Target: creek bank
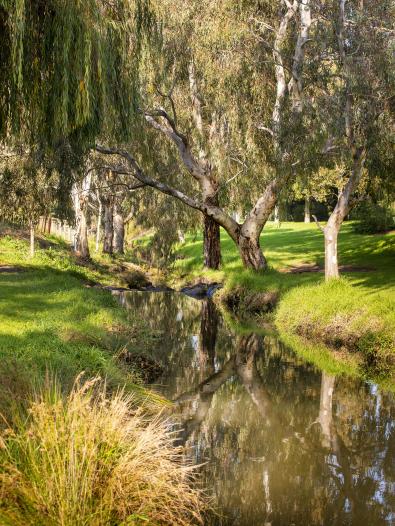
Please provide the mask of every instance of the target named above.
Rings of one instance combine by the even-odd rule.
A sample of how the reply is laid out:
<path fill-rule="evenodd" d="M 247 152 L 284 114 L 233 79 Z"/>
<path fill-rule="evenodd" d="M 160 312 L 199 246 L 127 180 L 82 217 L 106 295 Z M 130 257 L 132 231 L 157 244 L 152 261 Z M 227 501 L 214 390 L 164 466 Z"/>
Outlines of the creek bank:
<path fill-rule="evenodd" d="M 340 279 L 292 289 L 283 296 L 275 313 L 275 323 L 280 333 L 299 339 L 300 343 L 304 342 L 322 344 L 336 353 L 353 355 L 359 358 L 360 365 L 367 371 L 375 375 L 383 375 L 394 379 L 395 367 L 395 335 L 393 315 L 393 303 L 379 296 L 373 301 L 367 302 L 367 296 L 344 279 Z"/>
<path fill-rule="evenodd" d="M 324 347 L 334 360 L 344 364 L 347 370 L 350 363 L 357 364 L 362 375 L 374 377 L 394 378 L 395 368 L 395 353 L 393 309 L 390 302 L 383 301 L 381 305 L 371 305 L 366 300 L 366 296 L 343 278 L 328 284 L 323 282 L 308 286 L 296 287 L 288 291 L 273 290 L 259 291 L 238 284 L 231 286 L 226 281 L 222 290 L 214 289 L 213 300 L 231 323 L 246 325 L 256 324 L 267 332 L 277 332 L 280 338 L 287 338 L 291 346 L 298 354 L 302 347 L 308 346 L 310 359 L 314 354 L 314 346 L 321 355 Z M 202 288 L 196 287 L 196 291 L 204 297 L 207 284 Z"/>

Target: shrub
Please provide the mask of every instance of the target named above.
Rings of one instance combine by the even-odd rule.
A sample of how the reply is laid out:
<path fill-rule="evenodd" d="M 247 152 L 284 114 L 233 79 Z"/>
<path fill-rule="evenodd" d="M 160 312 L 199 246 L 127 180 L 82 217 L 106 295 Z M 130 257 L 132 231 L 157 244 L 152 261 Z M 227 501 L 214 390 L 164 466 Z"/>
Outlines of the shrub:
<path fill-rule="evenodd" d="M 357 220 L 354 225 L 354 229 L 356 233 L 366 234 L 370 234 L 388 231 L 395 227 L 393 212 L 389 209 L 383 206 L 369 202 L 367 202 L 358 206 L 352 216 Z"/>
<path fill-rule="evenodd" d="M 30 407 L 28 418 L 19 418 L 0 438 L 0 524 L 16 526 L 53 526 L 61 524 L 65 526 L 148 525 L 186 525 L 201 522 L 202 497 L 199 491 L 192 488 L 192 467 L 183 465 L 179 449 L 173 445 L 173 437 L 166 422 L 158 418 L 147 419 L 135 406 L 131 397 L 122 392 L 107 397 L 105 386 L 96 379 L 82 384 L 78 381 L 68 398 L 63 398 L 55 383 L 36 397 Z"/>

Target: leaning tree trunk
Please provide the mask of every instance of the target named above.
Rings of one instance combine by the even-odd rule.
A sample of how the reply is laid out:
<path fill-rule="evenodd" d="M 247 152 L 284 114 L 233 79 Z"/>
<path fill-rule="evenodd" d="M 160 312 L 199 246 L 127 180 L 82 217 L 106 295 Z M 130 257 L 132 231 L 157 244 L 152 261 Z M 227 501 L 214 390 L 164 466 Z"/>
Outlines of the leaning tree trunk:
<path fill-rule="evenodd" d="M 119 254 L 124 254 L 124 247 L 125 227 L 124 218 L 121 211 L 119 206 L 115 205 L 114 207 L 113 220 L 113 252 Z"/>
<path fill-rule="evenodd" d="M 339 194 L 337 203 L 326 225 L 322 230 L 324 234 L 325 242 L 325 279 L 328 280 L 339 277 L 338 259 L 337 255 L 338 235 L 342 224 L 344 220 L 349 213 L 352 207 L 352 198 L 354 193 L 358 186 L 362 176 L 366 153 L 364 147 L 357 148 L 353 146 L 352 149 L 353 163 L 349 180 Z"/>
<path fill-rule="evenodd" d="M 306 196 L 305 195 L 304 212 L 304 223 L 309 223 L 311 222 L 310 203 L 310 197 Z"/>
<path fill-rule="evenodd" d="M 113 205 L 111 200 L 107 200 L 104 205 L 104 230 L 103 249 L 103 253 L 113 254 L 113 237 L 114 233 L 113 224 Z"/>
<path fill-rule="evenodd" d="M 250 237 L 240 234 L 238 245 L 240 254 L 244 267 L 255 270 L 265 270 L 267 267 L 267 262 L 265 257 L 263 254 L 260 246 L 259 237 Z"/>
<path fill-rule="evenodd" d="M 260 246 L 260 234 L 263 226 L 259 225 L 253 213 L 254 209 L 249 215 L 249 216 L 246 220 L 240 227 L 236 240 L 244 267 L 255 270 L 263 270 L 267 269 L 267 262 Z M 268 207 L 266 221 L 274 207 L 274 202 L 272 207 Z"/>

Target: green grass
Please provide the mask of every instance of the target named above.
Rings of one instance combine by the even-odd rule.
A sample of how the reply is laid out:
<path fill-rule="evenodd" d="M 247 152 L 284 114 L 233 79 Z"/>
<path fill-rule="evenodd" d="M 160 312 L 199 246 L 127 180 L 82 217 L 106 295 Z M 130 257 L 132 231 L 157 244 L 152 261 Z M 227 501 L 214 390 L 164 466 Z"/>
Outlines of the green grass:
<path fill-rule="evenodd" d="M 84 281 L 106 277 L 104 271 L 99 272 L 76 264 L 66 245 L 52 238 L 54 246 L 45 250 L 37 249 L 35 258 L 30 259 L 28 255 L 28 245 L 25 240 L 3 235 L 0 239 L 0 264 L 15 265 L 22 267 L 23 271 L 14 273 L 0 273 L 0 363 L 9 365 L 1 368 L 2 377 L 10 374 L 10 362 L 13 369 L 18 368 L 24 377 L 43 378 L 48 371 L 60 378 L 63 386 L 70 386 L 76 375 L 83 371 L 89 376 L 99 374 L 106 377 L 110 385 L 122 385 L 126 383 L 132 388 L 137 378 L 136 372 L 125 366 L 116 359 L 116 351 L 126 344 L 144 347 L 144 338 L 150 338 L 144 323 L 135 312 L 133 320 L 107 291 L 84 287 Z M 107 280 L 111 281 L 111 276 L 107 274 Z"/>
<path fill-rule="evenodd" d="M 184 245 L 178 247 L 178 257 L 172 273 L 174 281 L 188 281 L 203 276 L 208 279 L 225 282 L 224 296 L 236 292 L 245 295 L 269 291 L 278 292 L 280 300 L 273 318 L 283 337 L 287 338 L 293 348 L 299 347 L 299 353 L 305 340 L 324 342 L 332 348 L 347 348 L 361 352 L 369 363 L 377 362 L 377 355 L 387 365 L 394 359 L 395 310 L 395 233 L 379 235 L 363 235 L 354 233 L 351 222 L 344 224 L 339 236 L 339 264 L 375 268 L 368 272 L 347 272 L 342 279 L 334 283 L 324 284 L 324 273 L 284 274 L 280 270 L 303 264 L 318 264 L 323 267 L 324 257 L 324 242 L 322 234 L 314 224 L 292 223 L 282 223 L 280 228 L 272 224 L 267 225 L 261 237 L 261 245 L 270 267 L 267 272 L 254 272 L 243 268 L 235 245 L 225 232 L 221 232 L 222 259 L 221 271 L 202 270 L 202 237 L 190 235 Z"/>
<path fill-rule="evenodd" d="M 225 231 L 221 230 L 222 263 L 221 271 L 204 271 L 205 276 L 217 280 L 225 280 L 227 286 L 240 285 L 255 291 L 278 290 L 283 291 L 299 285 L 316 283 L 323 280 L 323 275 L 319 273 L 309 273 L 296 275 L 278 274 L 280 269 L 307 263 L 324 264 L 324 244 L 323 235 L 314 224 L 294 223 L 282 223 L 280 228 L 270 223 L 265 228 L 261 237 L 261 245 L 270 267 L 268 272 L 258 273 L 244 269 L 235 245 Z M 359 273 L 347 273 L 347 277 L 350 282 L 366 291 L 374 293 L 381 292 L 386 295 L 395 295 L 395 275 L 393 271 L 395 260 L 395 234 L 375 235 L 362 235 L 353 233 L 351 223 L 344 223 L 339 236 L 339 254 L 340 264 L 349 265 L 371 266 L 378 269 L 374 272 Z M 176 261 L 173 276 L 177 279 L 191 279 L 202 275 L 203 266 L 201 234 L 195 235 L 187 235 L 186 243 L 178 247 L 177 254 L 183 258 Z"/>

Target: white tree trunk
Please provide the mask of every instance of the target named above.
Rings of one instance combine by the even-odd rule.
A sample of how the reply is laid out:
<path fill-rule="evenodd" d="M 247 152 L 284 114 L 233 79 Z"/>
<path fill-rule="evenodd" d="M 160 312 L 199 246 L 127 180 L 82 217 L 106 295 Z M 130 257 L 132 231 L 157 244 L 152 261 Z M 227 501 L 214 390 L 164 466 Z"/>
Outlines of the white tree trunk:
<path fill-rule="evenodd" d="M 354 192 L 358 186 L 362 176 L 365 159 L 365 148 L 351 148 L 353 163 L 349 179 L 344 187 L 339 194 L 337 203 L 323 231 L 325 239 L 325 279 L 328 280 L 339 277 L 338 260 L 338 235 L 342 224 L 345 218 L 351 210 L 352 206 L 351 200 Z"/>
<path fill-rule="evenodd" d="M 124 243 L 125 229 L 124 218 L 121 211 L 120 207 L 116 204 L 114 207 L 113 222 L 113 230 L 114 234 L 113 241 L 113 252 L 119 254 L 124 254 Z"/>
<path fill-rule="evenodd" d="M 88 233 L 87 216 L 89 195 L 91 186 L 92 172 L 88 171 L 81 183 L 74 183 L 72 191 L 73 204 L 76 220 L 75 250 L 82 258 L 86 259 L 90 258 L 88 239 Z"/>
<path fill-rule="evenodd" d="M 274 221 L 277 226 L 280 224 L 279 210 L 279 206 L 277 203 L 274 208 Z"/>
<path fill-rule="evenodd" d="M 339 276 L 337 248 L 339 228 L 335 226 L 327 225 L 324 230 L 325 248 L 325 279 L 328 280 L 334 278 L 338 278 Z"/>
<path fill-rule="evenodd" d="M 304 222 L 306 223 L 310 223 L 311 221 L 310 202 L 310 197 L 306 196 L 305 195 L 304 212 Z"/>
<path fill-rule="evenodd" d="M 30 221 L 29 227 L 30 225 L 30 257 L 33 258 L 35 254 L 35 226 L 33 221 Z"/>
<path fill-rule="evenodd" d="M 321 427 L 323 438 L 323 446 L 329 449 L 332 441 L 332 414 L 333 396 L 335 381 L 335 377 L 323 372 L 322 373 L 320 401 L 320 406 L 318 420 Z"/>

